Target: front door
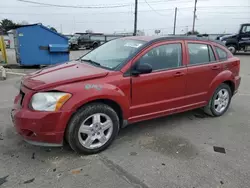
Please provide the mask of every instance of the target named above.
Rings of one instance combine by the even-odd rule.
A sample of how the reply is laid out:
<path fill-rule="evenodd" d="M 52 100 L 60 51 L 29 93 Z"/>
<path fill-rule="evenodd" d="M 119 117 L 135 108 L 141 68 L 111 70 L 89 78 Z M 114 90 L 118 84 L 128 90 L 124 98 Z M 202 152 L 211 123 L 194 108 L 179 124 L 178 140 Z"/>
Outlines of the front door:
<path fill-rule="evenodd" d="M 151 65 L 153 70 L 151 73 L 146 74 L 142 74 L 138 76 L 131 77 L 132 84 L 132 88 L 131 120 L 149 119 L 150 118 L 170 113 L 176 108 L 182 106 L 184 102 L 183 97 L 185 93 L 186 87 L 186 74 L 187 72 L 185 64 L 183 60 L 184 43 L 181 41 L 173 43 L 166 42 L 154 45 L 148 48 L 142 55 L 136 63 L 136 65 L 146 63 Z"/>

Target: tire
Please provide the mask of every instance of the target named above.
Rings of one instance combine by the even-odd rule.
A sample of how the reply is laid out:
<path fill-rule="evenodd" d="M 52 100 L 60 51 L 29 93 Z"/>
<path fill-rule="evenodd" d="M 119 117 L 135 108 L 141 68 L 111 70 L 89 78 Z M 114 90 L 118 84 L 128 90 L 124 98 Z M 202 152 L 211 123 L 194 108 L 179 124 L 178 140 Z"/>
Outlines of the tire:
<path fill-rule="evenodd" d="M 93 45 L 93 49 L 97 48 L 99 46 L 98 43 L 94 43 Z"/>
<path fill-rule="evenodd" d="M 79 46 L 75 44 L 72 46 L 72 50 L 79 50 Z"/>
<path fill-rule="evenodd" d="M 66 139 L 72 149 L 78 153 L 82 154 L 93 154 L 98 153 L 102 151 L 108 147 L 113 141 L 117 135 L 119 131 L 119 120 L 118 116 L 114 110 L 110 106 L 100 103 L 92 103 L 82 108 L 76 112 L 71 119 L 68 125 L 66 132 Z M 100 120 L 98 124 L 98 119 Z M 110 126 L 107 130 L 106 128 Z"/>
<path fill-rule="evenodd" d="M 227 84 L 222 83 L 215 91 L 207 106 L 204 108 L 204 112 L 207 114 L 211 116 L 218 117 L 224 114 L 228 109 L 230 105 L 232 96 L 232 92 L 230 88 Z M 224 100 L 222 100 L 223 99 L 218 96 L 220 96 L 220 92 L 222 92 Z M 221 110 L 219 110 L 219 105 L 223 105 L 221 107 Z M 224 97 L 226 96 L 225 93 L 229 94 L 228 95 L 228 97 Z M 222 102 L 218 102 L 221 100 Z"/>
<path fill-rule="evenodd" d="M 237 46 L 232 44 L 231 44 L 227 46 L 228 50 L 234 55 L 236 54 L 237 50 Z"/>

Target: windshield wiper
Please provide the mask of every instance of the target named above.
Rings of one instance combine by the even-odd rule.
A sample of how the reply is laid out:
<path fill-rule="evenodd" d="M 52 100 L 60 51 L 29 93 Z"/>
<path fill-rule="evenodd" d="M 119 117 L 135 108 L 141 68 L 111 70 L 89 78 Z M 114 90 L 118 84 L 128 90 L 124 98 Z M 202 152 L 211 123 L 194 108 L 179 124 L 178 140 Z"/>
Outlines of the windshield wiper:
<path fill-rule="evenodd" d="M 81 59 L 81 61 L 83 61 L 93 64 L 97 66 L 101 66 L 101 64 L 92 60 L 88 59 Z"/>

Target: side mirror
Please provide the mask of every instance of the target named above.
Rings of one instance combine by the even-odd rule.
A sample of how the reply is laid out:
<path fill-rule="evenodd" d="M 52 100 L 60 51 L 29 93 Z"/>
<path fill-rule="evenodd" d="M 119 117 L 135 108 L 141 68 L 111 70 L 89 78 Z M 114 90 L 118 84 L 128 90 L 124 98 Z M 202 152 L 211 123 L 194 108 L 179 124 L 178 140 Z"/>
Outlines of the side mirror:
<path fill-rule="evenodd" d="M 137 66 L 135 68 L 132 72 L 133 73 L 131 74 L 136 76 L 140 74 L 145 74 L 153 72 L 152 71 L 152 66 L 150 64 L 144 63 L 145 64 L 140 64 Z"/>

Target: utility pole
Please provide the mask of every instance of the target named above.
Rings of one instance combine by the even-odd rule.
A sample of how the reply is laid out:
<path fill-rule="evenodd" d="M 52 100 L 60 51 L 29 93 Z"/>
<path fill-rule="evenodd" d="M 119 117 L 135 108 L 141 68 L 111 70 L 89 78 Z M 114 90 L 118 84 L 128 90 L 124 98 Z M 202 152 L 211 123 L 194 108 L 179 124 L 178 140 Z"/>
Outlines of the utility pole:
<path fill-rule="evenodd" d="M 186 26 L 186 36 L 188 32 L 189 31 L 188 26 Z"/>
<path fill-rule="evenodd" d="M 133 35 L 136 36 L 137 30 L 137 19 L 138 5 L 138 0 L 135 0 L 135 6 L 134 19 L 134 30 Z"/>
<path fill-rule="evenodd" d="M 177 6 L 175 9 L 174 23 L 173 35 L 175 35 L 176 29 L 176 25 L 177 11 Z"/>
<path fill-rule="evenodd" d="M 194 34 L 195 28 L 196 12 L 196 10 L 197 0 L 195 0 L 194 10 L 193 15 L 193 21 L 192 34 Z"/>

